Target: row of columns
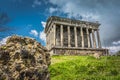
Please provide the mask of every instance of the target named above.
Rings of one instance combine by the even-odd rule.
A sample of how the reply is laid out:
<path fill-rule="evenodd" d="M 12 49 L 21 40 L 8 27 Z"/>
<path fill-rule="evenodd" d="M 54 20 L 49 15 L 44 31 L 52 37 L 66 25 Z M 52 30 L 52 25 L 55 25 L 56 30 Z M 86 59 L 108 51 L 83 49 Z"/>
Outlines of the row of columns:
<path fill-rule="evenodd" d="M 87 39 L 88 47 L 89 49 L 92 44 L 91 43 L 91 39 L 90 34 L 88 28 L 86 28 Z M 80 27 L 80 34 L 82 46 L 83 49 L 84 47 L 84 40 L 83 27 Z M 97 48 L 96 44 L 95 31 L 96 30 L 92 29 L 92 36 L 93 44 L 93 48 Z M 77 27 L 74 27 L 74 31 L 75 41 L 75 47 L 78 47 L 78 43 L 77 36 L 78 38 L 77 33 Z M 60 25 L 60 35 L 61 43 L 60 43 L 62 47 L 63 45 L 63 25 Z M 67 26 L 68 34 L 68 47 L 71 47 L 70 42 L 70 26 Z M 98 44 L 98 48 L 101 48 L 101 45 L 99 33 L 99 29 L 97 29 L 97 36 Z M 56 26 L 54 23 L 53 27 L 54 31 L 54 45 L 56 45 Z"/>

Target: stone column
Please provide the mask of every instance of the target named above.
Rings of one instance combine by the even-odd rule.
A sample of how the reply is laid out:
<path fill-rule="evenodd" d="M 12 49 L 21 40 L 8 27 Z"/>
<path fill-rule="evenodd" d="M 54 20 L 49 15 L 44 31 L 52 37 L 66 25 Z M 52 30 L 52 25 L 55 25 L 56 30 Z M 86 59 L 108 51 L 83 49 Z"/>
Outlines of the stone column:
<path fill-rule="evenodd" d="M 90 41 L 88 28 L 86 28 L 87 36 L 88 48 L 90 48 Z"/>
<path fill-rule="evenodd" d="M 90 45 L 91 49 L 92 47 L 91 38 L 91 34 L 90 36 L 91 33 L 89 33 Z"/>
<path fill-rule="evenodd" d="M 54 46 L 56 46 L 56 24 L 53 24 L 54 33 L 53 35 L 54 39 L 53 37 L 54 41 Z"/>
<path fill-rule="evenodd" d="M 70 42 L 70 26 L 67 26 L 68 32 L 68 47 L 71 47 Z"/>
<path fill-rule="evenodd" d="M 94 29 L 92 29 L 92 35 L 93 43 L 93 47 L 96 48 L 96 39 L 95 38 Z"/>
<path fill-rule="evenodd" d="M 75 47 L 78 47 L 77 40 L 77 28 L 76 30 L 77 27 L 75 25 L 74 29 L 75 41 Z"/>
<path fill-rule="evenodd" d="M 101 48 L 101 44 L 100 40 L 99 29 L 97 29 L 97 36 L 98 44 L 98 48 Z"/>
<path fill-rule="evenodd" d="M 61 47 L 63 47 L 63 25 L 61 25 L 60 27 L 61 31 L 60 29 L 61 33 L 60 31 L 61 39 Z"/>
<path fill-rule="evenodd" d="M 84 28 L 80 27 L 80 32 L 81 38 L 82 48 L 84 48 L 84 40 L 83 29 Z"/>

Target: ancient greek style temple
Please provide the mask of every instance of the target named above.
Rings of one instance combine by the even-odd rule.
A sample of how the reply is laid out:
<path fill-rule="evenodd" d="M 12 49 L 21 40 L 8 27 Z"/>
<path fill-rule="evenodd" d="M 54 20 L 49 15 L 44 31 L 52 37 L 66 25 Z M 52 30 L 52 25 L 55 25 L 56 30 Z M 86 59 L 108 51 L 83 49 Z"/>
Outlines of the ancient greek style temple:
<path fill-rule="evenodd" d="M 45 29 L 46 37 L 46 46 L 48 50 L 49 50 L 51 54 L 57 54 L 59 55 L 63 54 L 78 55 L 82 55 L 98 53 L 103 54 L 108 54 L 108 50 L 106 49 L 101 48 L 101 43 L 100 39 L 99 28 L 100 24 L 97 22 L 94 23 L 92 22 L 83 21 L 70 19 L 66 18 L 63 18 L 55 16 L 52 16 L 48 18 Z"/>

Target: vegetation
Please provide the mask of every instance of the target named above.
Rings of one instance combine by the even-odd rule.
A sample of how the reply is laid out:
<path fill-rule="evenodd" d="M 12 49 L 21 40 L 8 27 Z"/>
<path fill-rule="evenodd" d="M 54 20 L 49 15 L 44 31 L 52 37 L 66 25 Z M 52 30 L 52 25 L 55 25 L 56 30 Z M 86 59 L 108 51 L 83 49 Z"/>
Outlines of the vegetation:
<path fill-rule="evenodd" d="M 120 51 L 119 51 L 115 54 L 118 56 L 120 56 Z"/>
<path fill-rule="evenodd" d="M 52 62 L 50 67 L 49 68 L 51 79 L 52 80 L 120 80 L 120 56 L 103 56 L 99 59 L 95 59 L 94 57 L 90 56 L 52 56 L 52 60 L 51 60 Z"/>

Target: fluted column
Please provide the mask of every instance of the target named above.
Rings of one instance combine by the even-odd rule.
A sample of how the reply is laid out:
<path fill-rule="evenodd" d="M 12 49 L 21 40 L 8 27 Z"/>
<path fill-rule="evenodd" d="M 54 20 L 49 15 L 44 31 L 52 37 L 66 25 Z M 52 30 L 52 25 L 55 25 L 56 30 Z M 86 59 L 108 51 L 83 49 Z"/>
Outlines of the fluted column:
<path fill-rule="evenodd" d="M 75 47 L 78 47 L 77 42 L 77 29 L 76 28 L 78 27 L 74 27 L 74 31 L 75 39 Z"/>
<path fill-rule="evenodd" d="M 92 33 L 93 43 L 93 47 L 96 48 L 96 41 L 94 31 L 92 28 Z"/>
<path fill-rule="evenodd" d="M 56 46 L 56 25 L 54 23 L 53 27 L 54 31 L 54 35 L 53 33 L 54 39 L 53 37 L 54 41 L 54 46 Z"/>
<path fill-rule="evenodd" d="M 71 47 L 70 42 L 70 26 L 67 27 L 68 31 L 68 47 Z"/>
<path fill-rule="evenodd" d="M 92 47 L 91 36 L 90 34 L 92 33 L 89 33 L 90 45 L 91 49 Z"/>
<path fill-rule="evenodd" d="M 63 25 L 61 25 L 60 27 L 61 31 L 60 29 L 61 33 L 60 31 L 61 39 L 61 47 L 63 47 Z"/>
<path fill-rule="evenodd" d="M 88 48 L 90 47 L 90 41 L 88 28 L 86 28 L 87 36 Z"/>
<path fill-rule="evenodd" d="M 81 38 L 82 48 L 84 48 L 84 37 L 83 32 L 83 28 L 81 26 L 80 32 Z"/>
<path fill-rule="evenodd" d="M 97 29 L 97 36 L 98 44 L 98 48 L 101 48 L 101 44 L 100 40 L 99 29 Z"/>

